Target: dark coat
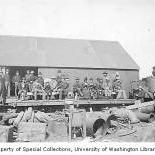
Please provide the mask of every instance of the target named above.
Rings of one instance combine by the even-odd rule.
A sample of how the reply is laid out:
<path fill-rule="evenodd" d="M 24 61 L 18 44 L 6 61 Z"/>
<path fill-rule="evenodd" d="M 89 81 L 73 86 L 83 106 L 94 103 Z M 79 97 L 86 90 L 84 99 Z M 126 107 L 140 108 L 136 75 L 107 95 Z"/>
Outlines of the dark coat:
<path fill-rule="evenodd" d="M 6 98 L 6 93 L 5 80 L 1 75 L 0 78 L 0 97 L 2 95 L 3 100 L 7 99 Z"/>

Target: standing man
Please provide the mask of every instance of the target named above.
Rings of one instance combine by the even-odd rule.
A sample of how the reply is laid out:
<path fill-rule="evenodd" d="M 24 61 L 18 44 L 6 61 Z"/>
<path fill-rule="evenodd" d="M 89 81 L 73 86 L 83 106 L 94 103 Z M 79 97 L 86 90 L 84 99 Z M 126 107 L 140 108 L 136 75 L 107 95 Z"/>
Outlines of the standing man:
<path fill-rule="evenodd" d="M 28 86 L 28 92 L 32 91 L 31 90 L 30 91 L 31 87 L 30 79 L 31 81 L 30 76 L 31 78 L 30 70 L 27 70 L 26 73 L 25 77 L 26 83 Z"/>
<path fill-rule="evenodd" d="M 6 69 L 6 72 L 4 76 L 5 84 L 6 89 L 7 97 L 10 97 L 10 78 L 9 71 L 10 70 Z"/>
<path fill-rule="evenodd" d="M 103 79 L 99 79 L 98 82 L 97 92 L 98 94 L 98 98 L 101 99 L 103 98 L 104 94 L 103 81 Z"/>
<path fill-rule="evenodd" d="M 57 74 L 56 79 L 58 86 L 62 81 L 62 74 L 61 70 L 58 70 Z"/>
<path fill-rule="evenodd" d="M 82 87 L 83 99 L 89 99 L 90 97 L 88 86 L 88 81 L 87 77 L 85 77 L 83 82 L 82 83 Z"/>
<path fill-rule="evenodd" d="M 152 76 L 155 77 L 155 66 L 153 66 Z"/>
<path fill-rule="evenodd" d="M 34 81 L 38 78 L 33 74 L 36 73 L 32 70 L 30 73 L 29 81 L 30 79 L 29 86 L 29 90 L 31 93 L 33 85 Z"/>
<path fill-rule="evenodd" d="M 104 71 L 106 72 L 103 72 L 103 89 L 105 89 L 107 85 L 107 80 L 109 79 L 108 72 Z"/>
<path fill-rule="evenodd" d="M 106 81 L 106 85 L 104 89 L 105 89 L 104 92 L 106 97 L 111 97 L 112 93 L 112 87 L 110 81 L 110 80 L 107 76 Z"/>
<path fill-rule="evenodd" d="M 112 87 L 112 83 L 109 76 L 108 72 L 104 71 L 106 72 L 103 72 L 103 85 L 102 85 L 104 90 L 104 94 L 105 96 L 109 96 L 111 91 L 110 90 L 111 85 Z"/>
<path fill-rule="evenodd" d="M 123 99 L 121 98 L 126 99 L 127 99 L 127 97 L 125 91 L 126 90 L 123 90 L 122 86 L 122 82 L 120 78 L 120 76 L 118 72 L 116 72 L 114 81 L 113 82 L 113 90 L 116 95 L 116 99 Z"/>
<path fill-rule="evenodd" d="M 16 71 L 16 74 L 13 76 L 12 81 L 14 85 L 15 91 L 15 95 L 17 98 L 18 94 L 18 90 L 19 92 L 18 88 L 21 78 L 19 72 L 20 71 Z"/>
<path fill-rule="evenodd" d="M 30 70 L 27 70 L 25 77 L 26 82 L 29 83 L 30 81 L 30 75 L 31 77 L 30 72 Z"/>
<path fill-rule="evenodd" d="M 0 71 L 0 96 L 2 104 L 5 104 L 6 102 L 6 93 L 5 82 L 4 75 L 1 69 Z"/>

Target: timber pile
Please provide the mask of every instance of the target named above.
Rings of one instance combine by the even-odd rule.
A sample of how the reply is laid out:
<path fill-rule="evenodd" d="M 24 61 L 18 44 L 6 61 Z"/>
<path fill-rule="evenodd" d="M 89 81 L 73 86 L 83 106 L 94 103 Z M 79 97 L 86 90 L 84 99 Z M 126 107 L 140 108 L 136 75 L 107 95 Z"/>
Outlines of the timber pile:
<path fill-rule="evenodd" d="M 131 139 L 132 141 L 132 139 L 136 141 L 154 141 L 154 136 L 152 136 L 155 132 L 155 127 L 154 129 L 155 121 L 155 102 L 153 101 L 149 102 L 145 102 L 145 103 L 138 102 L 137 101 L 135 105 L 133 105 L 123 108 L 117 108 L 115 107 L 108 110 L 110 114 L 111 114 L 115 115 L 118 119 L 117 125 L 115 120 L 110 123 L 113 124 L 116 126 L 117 126 L 117 131 L 106 135 L 107 139 L 108 137 L 112 137 L 120 140 L 121 139 L 125 139 L 125 137 Z M 150 133 L 146 132 L 148 131 L 150 127 L 152 127 L 152 129 Z M 144 123 L 146 127 L 145 128 L 142 127 L 143 125 Z M 147 131 L 145 131 L 145 129 L 146 128 Z M 143 137 L 145 138 L 140 138 Z M 146 133 L 148 134 L 145 134 Z"/>
<path fill-rule="evenodd" d="M 15 113 L 17 112 L 13 109 L 14 110 L 8 110 L 8 112 L 2 115 L 2 117 L 0 121 L 0 125 L 13 125 L 14 127 L 18 127 L 18 125 L 22 122 L 39 123 L 44 123 L 48 124 L 49 120 L 50 121 L 65 122 L 66 123 L 68 122 L 68 118 L 66 117 L 64 112 L 58 111 L 57 111 L 54 113 L 47 113 L 39 111 L 35 111 L 31 108 L 33 107 L 29 107 L 25 112 L 23 111 L 19 112 L 21 113 Z"/>
<path fill-rule="evenodd" d="M 153 101 L 149 102 L 145 102 L 145 103 L 138 102 L 138 104 L 132 105 L 125 108 L 115 108 L 117 107 L 112 108 L 109 110 L 111 114 L 112 114 L 116 115 L 119 119 L 125 122 L 125 121 L 131 124 L 137 123 L 140 122 L 151 122 L 155 121 L 155 102 Z"/>
<path fill-rule="evenodd" d="M 131 123 L 131 124 L 138 123 L 140 121 L 134 113 L 133 111 L 132 113 L 132 111 L 125 108 L 119 108 L 121 109 L 115 108 L 111 108 L 110 111 L 110 113 L 114 115 L 119 118 L 119 119 L 123 124 L 124 122 Z"/>
<path fill-rule="evenodd" d="M 60 112 L 58 111 L 54 113 L 46 113 L 39 111 L 35 111 L 31 108 L 33 107 L 30 107 L 24 111 L 19 112 L 21 113 L 16 113 L 16 110 L 8 110 L 7 113 L 3 114 L 0 122 L 0 128 L 1 132 L 0 133 L 0 137 L 1 141 L 9 141 L 8 139 L 8 135 L 10 135 L 10 129 L 13 129 L 11 141 L 30 142 L 36 142 L 45 141 L 46 136 L 49 132 L 49 128 L 51 128 L 51 124 L 54 124 L 55 126 L 56 127 L 52 127 L 56 130 L 61 129 L 61 124 L 66 124 L 68 120 L 63 112 Z"/>
<path fill-rule="evenodd" d="M 137 104 L 130 106 L 127 107 L 127 109 L 129 109 L 134 112 L 134 113 L 138 119 L 142 122 L 151 122 L 155 121 L 155 101 L 149 101 L 151 102 L 146 102 L 142 103 L 140 102 Z"/>

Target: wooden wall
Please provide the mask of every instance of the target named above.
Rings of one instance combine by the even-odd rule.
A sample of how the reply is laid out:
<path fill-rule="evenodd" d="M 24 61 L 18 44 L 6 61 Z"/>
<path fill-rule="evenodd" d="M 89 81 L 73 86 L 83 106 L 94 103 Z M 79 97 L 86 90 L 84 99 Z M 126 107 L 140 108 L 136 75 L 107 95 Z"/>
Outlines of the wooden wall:
<path fill-rule="evenodd" d="M 60 69 L 56 68 L 38 68 L 38 72 L 42 72 L 44 77 L 56 77 L 58 69 L 59 70 L 61 70 L 65 75 L 69 77 L 71 85 L 74 83 L 76 77 L 79 77 L 83 82 L 84 77 L 88 76 L 87 77 L 89 78 L 92 77 L 96 82 L 96 79 L 97 77 L 102 78 L 103 75 L 102 74 L 105 70 L 99 69 L 77 69 L 71 68 L 73 69 L 68 68 L 64 68 Z M 119 72 L 120 75 L 123 83 L 123 88 L 126 90 L 127 94 L 127 96 L 130 89 L 131 89 L 130 82 L 134 80 L 138 80 L 139 78 L 139 71 L 137 70 L 120 70 L 114 69 L 116 70 L 106 70 L 108 72 L 111 78 L 111 80 L 113 80 L 116 72 Z"/>

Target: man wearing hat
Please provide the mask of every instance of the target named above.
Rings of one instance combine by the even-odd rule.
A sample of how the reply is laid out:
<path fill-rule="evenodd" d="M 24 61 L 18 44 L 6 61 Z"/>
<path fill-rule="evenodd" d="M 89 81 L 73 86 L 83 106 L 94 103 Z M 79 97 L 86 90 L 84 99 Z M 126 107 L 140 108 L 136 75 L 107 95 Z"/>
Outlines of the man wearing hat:
<path fill-rule="evenodd" d="M 108 72 L 106 71 L 104 72 L 103 73 L 103 79 L 102 77 L 103 83 L 103 89 L 105 89 L 107 85 L 107 79 L 109 79 Z"/>
<path fill-rule="evenodd" d="M 14 85 L 15 91 L 15 95 L 17 98 L 18 94 L 18 90 L 19 92 L 18 87 L 19 83 L 21 79 L 19 72 L 20 71 L 16 71 L 16 74 L 13 76 L 12 81 Z"/>
<path fill-rule="evenodd" d="M 116 98 L 119 99 L 121 98 L 126 99 L 127 97 L 125 91 L 126 90 L 123 90 L 122 86 L 122 82 L 120 78 L 120 76 L 118 72 L 116 72 L 114 81 L 113 82 L 113 93 L 117 94 L 116 95 Z"/>
<path fill-rule="evenodd" d="M 106 84 L 104 89 L 104 93 L 106 97 L 111 97 L 112 93 L 112 87 L 110 81 L 110 80 L 107 76 L 106 79 Z"/>
<path fill-rule="evenodd" d="M 79 96 L 83 96 L 82 89 L 82 83 L 81 85 L 80 80 L 78 76 L 75 80 L 76 80 L 74 84 L 73 85 L 73 90 L 74 96 L 79 95 Z"/>
<path fill-rule="evenodd" d="M 85 77 L 82 83 L 82 88 L 87 87 L 88 87 L 88 79 L 89 78 Z"/>
<path fill-rule="evenodd" d="M 30 81 L 30 75 L 31 77 L 30 72 L 30 70 L 27 70 L 25 77 L 26 82 L 29 83 Z"/>
<path fill-rule="evenodd" d="M 82 83 L 82 87 L 83 99 L 89 99 L 89 94 L 88 83 L 88 79 L 89 78 L 85 77 L 83 82 Z"/>
<path fill-rule="evenodd" d="M 0 96 L 1 100 L 0 103 L 1 101 L 3 105 L 4 104 L 6 103 L 6 91 L 5 84 L 4 75 L 1 69 L 0 72 Z"/>
<path fill-rule="evenodd" d="M 153 66 L 153 69 L 152 74 L 154 78 L 155 76 L 155 66 Z"/>
<path fill-rule="evenodd" d="M 6 72 L 4 76 L 5 84 L 7 95 L 7 97 L 10 97 L 10 78 L 9 71 L 10 70 L 6 69 Z"/>
<path fill-rule="evenodd" d="M 97 92 L 99 100 L 100 99 L 102 99 L 104 94 L 103 84 L 103 80 L 104 79 L 100 78 L 98 80 Z"/>
<path fill-rule="evenodd" d="M 26 95 L 28 91 L 29 86 L 28 85 L 26 82 L 26 80 L 23 76 L 21 83 L 20 81 L 18 88 L 19 88 L 18 97 L 18 99 L 25 100 Z"/>
<path fill-rule="evenodd" d="M 41 72 L 39 72 L 38 77 L 36 80 L 36 82 L 37 82 L 43 86 L 44 86 L 44 80 Z"/>
<path fill-rule="evenodd" d="M 59 86 L 60 82 L 61 83 L 63 75 L 62 74 L 61 70 L 58 70 L 57 73 L 56 80 Z"/>
<path fill-rule="evenodd" d="M 30 81 L 34 81 L 33 82 L 38 78 L 33 74 L 36 73 L 32 70 L 30 73 Z"/>

